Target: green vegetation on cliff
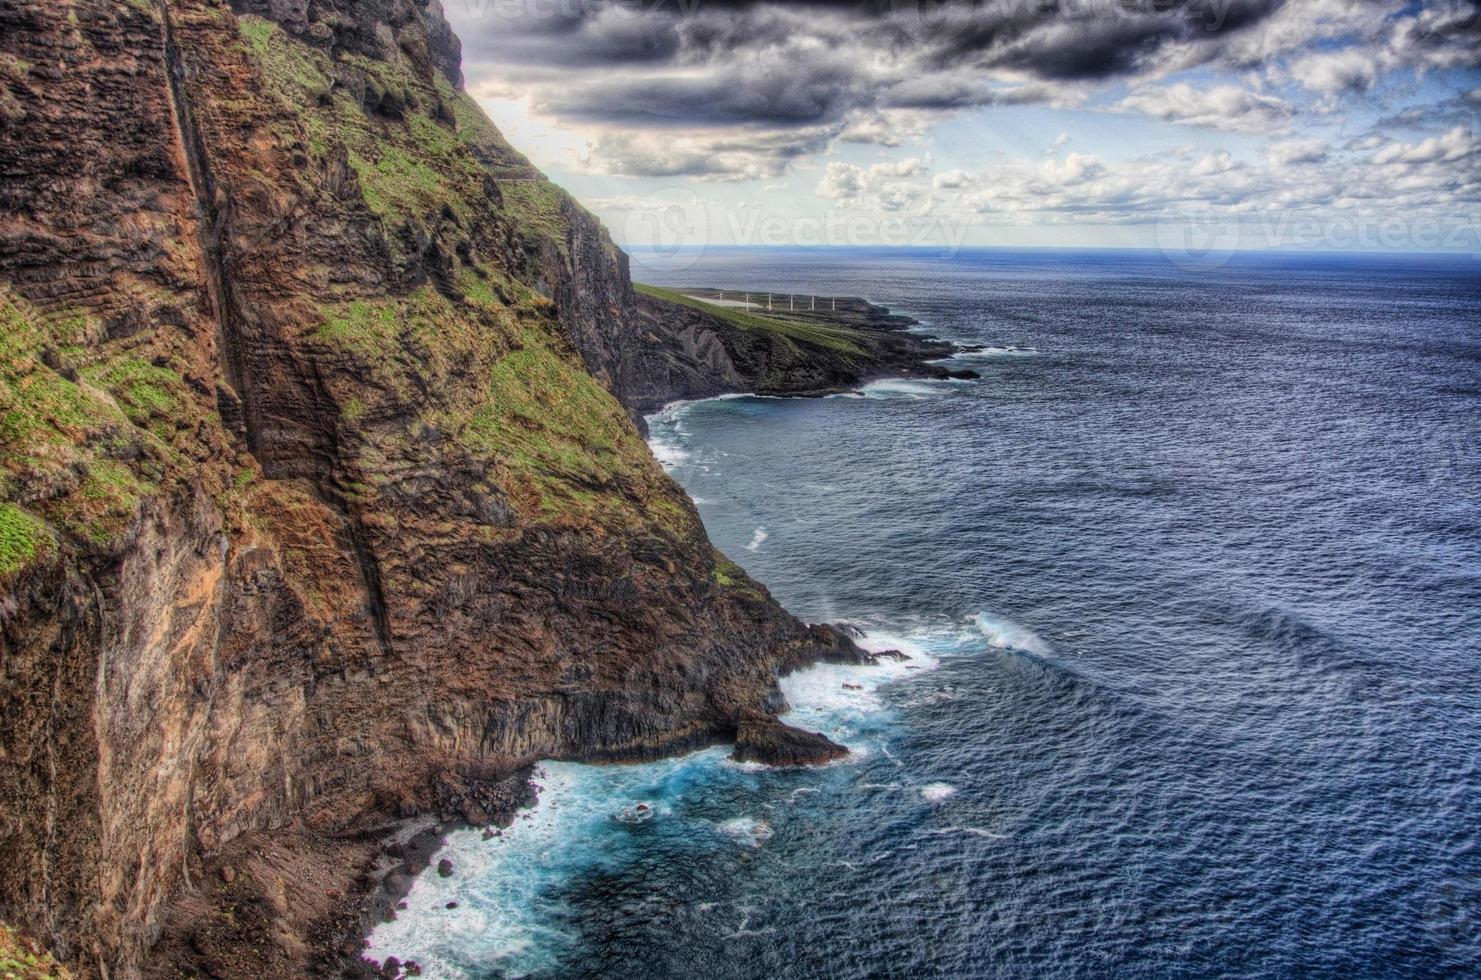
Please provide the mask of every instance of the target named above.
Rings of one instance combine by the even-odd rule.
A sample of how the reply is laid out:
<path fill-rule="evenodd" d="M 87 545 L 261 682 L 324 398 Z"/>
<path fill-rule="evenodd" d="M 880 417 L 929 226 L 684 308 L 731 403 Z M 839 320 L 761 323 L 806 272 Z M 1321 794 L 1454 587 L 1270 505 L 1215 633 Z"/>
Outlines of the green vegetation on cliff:
<path fill-rule="evenodd" d="M 754 601 L 763 601 L 765 596 L 759 585 L 738 565 L 716 549 L 713 553 L 715 565 L 712 578 L 715 583 L 722 588 L 731 590 Z"/>
<path fill-rule="evenodd" d="M 443 258 L 449 267 L 441 283 L 421 285 L 404 294 L 337 289 L 322 299 L 311 338 L 358 365 L 352 373 L 372 383 L 355 387 L 327 382 L 347 429 L 362 429 L 368 419 L 391 419 L 392 431 L 378 431 L 374 440 L 356 438 L 359 471 L 385 475 L 398 446 L 429 430 L 449 438 L 442 451 L 459 449 L 484 461 L 498 490 L 524 520 L 697 534 L 698 518 L 679 502 L 617 401 L 588 373 L 546 299 L 495 255 L 464 252 Z M 366 209 L 383 223 L 399 262 L 408 237 L 499 238 L 488 224 L 499 219 L 514 234 L 569 262 L 570 222 L 580 208 L 512 149 L 471 99 L 438 76 L 420 78 L 407 65 L 311 49 L 268 20 L 239 17 L 241 36 L 278 108 L 280 135 L 326 162 L 342 149 Z M 343 479 L 346 496 L 367 511 L 383 475 Z"/>
<path fill-rule="evenodd" d="M 45 546 L 48 535 L 42 522 L 11 503 L 0 503 L 0 577 L 8 576 L 28 566 Z"/>
<path fill-rule="evenodd" d="M 333 57 L 289 37 L 275 22 L 246 14 L 237 18 L 245 43 L 282 111 L 284 133 L 290 140 L 302 138 L 315 156 L 325 160 L 338 145 L 344 147 L 368 209 L 392 226 L 408 223 L 425 227 L 438 221 L 444 210 L 467 222 L 482 214 L 504 214 L 520 237 L 545 239 L 564 254 L 568 229 L 566 211 L 577 206 L 512 148 L 466 93 L 455 90 L 440 75 L 429 81 L 416 77 L 407 66 L 348 54 Z"/>
<path fill-rule="evenodd" d="M 175 452 L 169 441 L 176 429 L 175 421 L 186 418 L 179 377 L 166 369 L 108 350 L 104 345 L 79 343 L 96 332 L 87 317 L 41 315 L 0 287 L 0 499 L 19 501 L 58 529 L 96 545 L 108 547 L 133 519 L 141 496 L 156 489 Z"/>
<path fill-rule="evenodd" d="M 862 355 L 849 330 L 777 316 L 767 316 L 740 309 L 712 304 L 677 291 L 635 282 L 635 289 L 641 294 L 701 311 L 739 330 L 771 334 L 793 341 L 848 355 Z"/>
<path fill-rule="evenodd" d="M 57 964 L 51 955 L 32 942 L 21 937 L 8 927 L 0 923 L 0 980 L 70 980 L 72 973 Z"/>

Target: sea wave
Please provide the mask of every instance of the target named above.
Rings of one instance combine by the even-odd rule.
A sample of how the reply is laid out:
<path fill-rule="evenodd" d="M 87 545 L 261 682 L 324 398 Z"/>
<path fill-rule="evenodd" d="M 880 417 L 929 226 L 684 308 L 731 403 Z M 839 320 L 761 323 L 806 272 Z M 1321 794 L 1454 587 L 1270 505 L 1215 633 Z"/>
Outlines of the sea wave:
<path fill-rule="evenodd" d="M 942 803 L 957 793 L 957 787 L 944 782 L 934 782 L 921 787 L 920 792 L 921 797 L 929 802 L 937 804 Z"/>
<path fill-rule="evenodd" d="M 986 360 L 993 360 L 1002 358 L 1031 356 L 1039 353 L 1037 349 L 1029 347 L 1007 346 L 988 346 L 980 348 L 959 350 L 941 361 L 959 360 L 963 361 Z"/>
<path fill-rule="evenodd" d="M 1015 649 L 1041 656 L 1046 656 L 1052 653 L 1052 649 L 1048 643 L 1032 631 L 1010 620 L 984 613 L 975 614 L 973 621 L 980 632 L 987 640 L 990 646 L 1000 649 Z"/>
<path fill-rule="evenodd" d="M 581 938 L 563 897 L 570 884 L 600 869 L 620 867 L 633 858 L 639 837 L 674 822 L 695 820 L 684 813 L 687 801 L 716 785 L 724 787 L 727 797 L 752 792 L 754 804 L 770 808 L 804 806 L 819 790 L 815 784 L 798 787 L 770 800 L 754 795 L 754 783 L 766 769 L 733 763 L 723 745 L 677 758 L 624 766 L 547 762 L 539 765 L 535 782 L 543 788 L 537 805 L 519 814 L 513 825 L 487 840 L 479 830 L 456 830 L 436 857 L 452 860 L 454 873 L 447 879 L 429 870 L 418 877 L 407 897 L 407 910 L 372 931 L 365 954 L 378 962 L 390 956 L 418 962 L 424 977 L 451 980 L 495 973 L 512 976 L 557 972 Z M 790 708 L 783 717 L 791 724 L 822 732 L 850 748 L 856 761 L 885 748 L 894 718 L 883 694 L 885 688 L 938 666 L 939 658 L 930 651 L 951 633 L 941 628 L 916 633 L 869 631 L 858 642 L 876 654 L 897 651 L 908 659 L 886 657 L 867 665 L 821 664 L 793 673 L 780 682 Z M 707 822 L 719 839 L 750 851 L 760 850 L 777 832 L 772 821 L 745 813 Z"/>
<path fill-rule="evenodd" d="M 908 379 L 883 379 L 866 384 L 859 390 L 862 396 L 869 399 L 899 399 L 916 400 L 939 397 L 951 392 L 955 386 L 952 382 Z"/>

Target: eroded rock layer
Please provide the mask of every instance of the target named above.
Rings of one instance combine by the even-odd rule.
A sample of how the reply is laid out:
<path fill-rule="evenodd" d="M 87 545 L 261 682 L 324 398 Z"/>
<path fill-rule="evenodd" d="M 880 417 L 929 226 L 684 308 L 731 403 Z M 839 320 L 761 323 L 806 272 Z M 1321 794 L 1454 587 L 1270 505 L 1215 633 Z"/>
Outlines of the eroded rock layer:
<path fill-rule="evenodd" d="M 632 760 L 757 731 L 798 759 L 825 759 L 830 750 L 775 729 L 778 671 L 820 653 L 839 655 L 839 636 L 805 628 L 711 546 L 690 502 L 655 464 L 620 402 L 634 345 L 645 342 L 624 257 L 595 221 L 514 152 L 459 87 L 458 45 L 432 0 L 0 0 L 0 786 L 0 917 L 36 935 L 88 976 L 166 975 L 158 950 L 215 950 L 201 921 L 201 875 L 243 839 L 277 872 L 284 920 L 263 927 L 278 970 L 312 951 L 305 921 L 324 901 L 283 891 L 306 847 L 439 807 L 439 788 L 498 778 L 537 757 Z"/>

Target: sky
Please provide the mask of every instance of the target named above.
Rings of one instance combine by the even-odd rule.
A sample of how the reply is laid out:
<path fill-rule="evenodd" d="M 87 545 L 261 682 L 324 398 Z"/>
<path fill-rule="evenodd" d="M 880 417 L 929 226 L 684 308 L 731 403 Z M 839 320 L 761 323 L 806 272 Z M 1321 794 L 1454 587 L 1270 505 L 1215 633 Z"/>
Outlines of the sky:
<path fill-rule="evenodd" d="M 1481 253 L 1481 0 L 1060 0 L 757 2 L 710 0 L 442 0 L 463 45 L 466 86 L 515 146 L 604 220 L 619 243 L 641 250 L 715 245 L 1160 247 L 1185 250 L 1190 262 L 1241 247 Z"/>

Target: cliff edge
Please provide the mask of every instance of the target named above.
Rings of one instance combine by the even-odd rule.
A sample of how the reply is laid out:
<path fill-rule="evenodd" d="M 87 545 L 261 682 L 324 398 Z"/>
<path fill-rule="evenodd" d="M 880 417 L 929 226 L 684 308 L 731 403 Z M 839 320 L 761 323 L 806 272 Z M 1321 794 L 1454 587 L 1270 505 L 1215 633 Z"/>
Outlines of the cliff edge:
<path fill-rule="evenodd" d="M 597 222 L 512 150 L 460 87 L 458 45 L 435 0 L 0 0 L 0 785 L 0 917 L 43 941 L 84 977 L 306 975 L 340 933 L 343 903 L 366 888 L 385 835 L 421 815 L 477 817 L 492 788 L 534 758 L 634 760 L 745 735 L 748 758 L 827 759 L 831 743 L 776 723 L 779 672 L 814 658 L 862 655 L 839 633 L 801 624 L 710 544 L 689 499 L 656 465 L 622 404 L 635 405 L 622 368 L 646 334 L 624 257 Z"/>

